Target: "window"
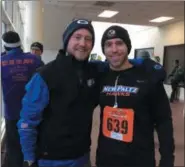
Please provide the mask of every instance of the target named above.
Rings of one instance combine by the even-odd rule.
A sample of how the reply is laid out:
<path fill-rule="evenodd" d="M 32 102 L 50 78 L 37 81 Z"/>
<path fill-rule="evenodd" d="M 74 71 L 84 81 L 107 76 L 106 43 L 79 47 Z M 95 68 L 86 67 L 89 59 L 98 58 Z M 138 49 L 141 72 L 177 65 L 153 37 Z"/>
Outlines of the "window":
<path fill-rule="evenodd" d="M 6 1 L 2 1 L 2 5 L 5 10 L 6 10 L 7 6 L 7 2 Z"/>
<path fill-rule="evenodd" d="M 6 1 L 6 8 L 5 9 L 11 21 L 13 20 L 13 1 Z"/>
<path fill-rule="evenodd" d="M 6 31 L 6 25 L 3 21 L 1 24 L 1 30 L 2 28 L 1 35 L 2 37 L 2 33 L 3 35 Z M 3 53 L 4 50 L 3 43 L 1 46 L 1 50 Z"/>
<path fill-rule="evenodd" d="M 154 55 L 154 48 L 153 47 L 151 48 L 145 48 L 139 49 L 135 49 L 135 58 L 152 58 Z"/>

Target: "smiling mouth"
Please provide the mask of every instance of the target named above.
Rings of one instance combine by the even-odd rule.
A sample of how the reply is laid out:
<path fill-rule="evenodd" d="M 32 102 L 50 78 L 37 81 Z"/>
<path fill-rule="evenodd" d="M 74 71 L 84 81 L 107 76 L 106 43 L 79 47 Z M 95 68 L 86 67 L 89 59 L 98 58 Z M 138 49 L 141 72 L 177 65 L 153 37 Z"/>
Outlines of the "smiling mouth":
<path fill-rule="evenodd" d="M 86 50 L 82 50 L 78 49 L 76 51 L 82 52 L 86 52 Z"/>
<path fill-rule="evenodd" d="M 120 57 L 118 56 L 112 56 L 111 59 L 118 59 Z"/>

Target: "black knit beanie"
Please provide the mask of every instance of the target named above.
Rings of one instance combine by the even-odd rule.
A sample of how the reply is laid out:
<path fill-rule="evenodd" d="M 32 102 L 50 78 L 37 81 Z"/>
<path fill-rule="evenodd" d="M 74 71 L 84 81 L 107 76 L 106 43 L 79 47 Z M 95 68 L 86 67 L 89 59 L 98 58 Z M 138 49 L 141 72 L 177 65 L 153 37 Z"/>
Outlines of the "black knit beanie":
<path fill-rule="evenodd" d="M 130 53 L 132 45 L 131 47 L 131 41 L 127 30 L 119 26 L 112 26 L 108 28 L 104 33 L 102 37 L 101 44 L 103 54 L 104 52 L 104 47 L 105 41 L 111 39 L 118 38 L 122 39 L 127 46 L 128 50 L 128 54 Z"/>
<path fill-rule="evenodd" d="M 95 39 L 94 35 L 95 37 L 94 33 L 94 29 L 91 23 L 92 22 L 85 19 L 77 19 L 73 21 L 68 25 L 63 34 L 63 48 L 65 52 L 68 44 L 68 42 L 73 33 L 78 30 L 83 28 L 88 30 L 92 35 L 93 45 L 94 47 L 94 37 Z"/>

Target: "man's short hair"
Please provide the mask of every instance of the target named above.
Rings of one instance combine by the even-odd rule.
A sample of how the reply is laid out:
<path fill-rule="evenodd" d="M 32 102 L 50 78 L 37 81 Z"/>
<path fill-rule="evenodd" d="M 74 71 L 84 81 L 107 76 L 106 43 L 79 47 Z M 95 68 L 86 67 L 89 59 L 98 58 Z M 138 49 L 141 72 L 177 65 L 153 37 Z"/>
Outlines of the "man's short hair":
<path fill-rule="evenodd" d="M 32 49 L 36 48 L 41 50 L 42 53 L 43 51 L 43 44 L 39 42 L 34 42 L 33 44 L 32 42 L 30 49 Z"/>

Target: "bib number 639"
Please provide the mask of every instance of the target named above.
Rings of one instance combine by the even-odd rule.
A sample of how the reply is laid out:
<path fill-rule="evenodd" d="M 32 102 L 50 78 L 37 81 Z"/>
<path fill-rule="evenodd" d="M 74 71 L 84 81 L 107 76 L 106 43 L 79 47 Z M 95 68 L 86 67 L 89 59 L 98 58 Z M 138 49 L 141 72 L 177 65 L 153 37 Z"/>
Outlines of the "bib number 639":
<path fill-rule="evenodd" d="M 104 108 L 103 115 L 103 120 L 102 129 L 103 135 L 109 138 L 116 139 L 114 140 L 119 140 L 125 142 L 132 142 L 133 138 L 133 135 L 134 113 L 133 109 L 117 108 L 107 106 Z"/>

